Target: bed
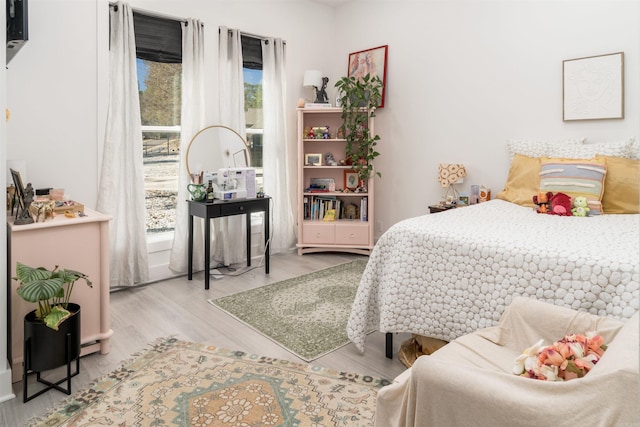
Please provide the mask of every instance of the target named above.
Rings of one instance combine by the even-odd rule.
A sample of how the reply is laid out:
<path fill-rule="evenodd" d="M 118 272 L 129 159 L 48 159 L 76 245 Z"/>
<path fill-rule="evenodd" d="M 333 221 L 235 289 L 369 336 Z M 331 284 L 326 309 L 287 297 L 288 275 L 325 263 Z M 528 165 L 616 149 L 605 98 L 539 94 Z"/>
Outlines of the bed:
<path fill-rule="evenodd" d="M 528 177 L 525 188 L 514 188 L 517 172 L 523 176 L 521 165 L 516 169 L 513 164 L 524 159 L 519 155 L 514 157 L 505 188 L 514 190 L 511 195 L 484 203 L 404 220 L 394 225 L 382 235 L 372 252 L 360 283 L 347 326 L 348 336 L 360 351 L 364 351 L 366 334 L 373 329 L 383 332 L 406 332 L 449 341 L 482 328 L 496 325 L 505 309 L 516 295 L 623 320 L 629 318 L 638 310 L 640 279 L 640 217 L 637 213 L 638 173 L 637 160 L 629 160 L 629 151 L 608 153 L 602 148 L 589 147 L 608 156 L 607 182 L 600 193 L 604 214 L 588 217 L 558 216 L 537 213 L 532 207 L 531 196 L 540 184 Z M 634 195 L 632 213 L 616 214 L 605 201 L 606 194 L 614 202 L 613 193 L 623 187 Z M 622 172 L 613 167 L 619 158 L 631 163 L 632 183 L 627 182 L 629 170 Z M 526 161 L 534 162 L 539 172 L 541 158 L 525 156 Z"/>

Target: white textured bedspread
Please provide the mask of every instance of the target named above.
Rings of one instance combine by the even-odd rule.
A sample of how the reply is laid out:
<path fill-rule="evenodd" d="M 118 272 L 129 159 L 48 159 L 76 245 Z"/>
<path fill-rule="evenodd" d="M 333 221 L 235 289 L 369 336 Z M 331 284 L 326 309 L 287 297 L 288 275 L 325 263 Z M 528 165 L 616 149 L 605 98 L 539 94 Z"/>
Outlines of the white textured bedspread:
<path fill-rule="evenodd" d="M 381 236 L 372 252 L 359 286 L 347 327 L 348 336 L 360 351 L 364 351 L 366 331 L 376 329 L 382 332 L 408 332 L 450 341 L 480 328 L 496 325 L 501 315 L 514 296 L 526 296 L 551 303 L 620 319 L 630 318 L 639 308 L 640 215 L 604 215 L 593 217 L 563 217 L 536 213 L 531 209 L 500 200 L 493 200 L 485 203 L 405 220 L 396 224 Z"/>

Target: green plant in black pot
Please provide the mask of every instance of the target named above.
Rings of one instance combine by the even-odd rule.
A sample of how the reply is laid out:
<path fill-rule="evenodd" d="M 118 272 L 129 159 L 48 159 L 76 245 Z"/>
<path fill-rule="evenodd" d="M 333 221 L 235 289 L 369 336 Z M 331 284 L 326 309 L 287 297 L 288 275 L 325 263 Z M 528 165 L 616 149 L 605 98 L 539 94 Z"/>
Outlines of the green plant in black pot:
<path fill-rule="evenodd" d="M 19 262 L 16 265 L 16 275 L 13 279 L 19 282 L 17 293 L 27 302 L 37 303 L 35 314 L 36 318 L 40 319 L 51 329 L 58 330 L 59 325 L 73 314 L 68 310 L 69 302 L 75 284 L 78 280 L 82 280 L 91 288 L 92 283 L 86 274 L 68 269 L 59 269 L 57 265 L 53 270 L 48 270 L 43 267 L 33 268 Z"/>
<path fill-rule="evenodd" d="M 343 77 L 334 85 L 338 88 L 340 101 L 342 108 L 342 115 L 343 123 L 341 127 L 347 140 L 346 155 L 348 160 L 361 179 L 365 181 L 369 179 L 373 172 L 373 166 L 372 162 L 380 153 L 376 151 L 376 146 L 380 138 L 377 134 L 373 135 L 369 130 L 369 118 L 375 117 L 375 110 L 381 101 L 382 81 L 378 76 L 372 77 L 368 74 L 361 79 L 353 77 Z M 375 175 L 382 176 L 377 171 Z"/>

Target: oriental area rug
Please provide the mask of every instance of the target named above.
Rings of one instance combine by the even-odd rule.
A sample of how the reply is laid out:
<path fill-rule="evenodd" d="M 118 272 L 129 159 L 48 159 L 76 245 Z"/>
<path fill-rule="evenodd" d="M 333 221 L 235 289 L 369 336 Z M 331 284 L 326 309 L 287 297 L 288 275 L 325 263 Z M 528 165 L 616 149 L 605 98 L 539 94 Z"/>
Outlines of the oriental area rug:
<path fill-rule="evenodd" d="M 351 262 L 228 296 L 208 301 L 251 327 L 308 363 L 349 343 L 346 327 L 358 286 L 367 262 L 365 259 L 358 259 Z"/>
<path fill-rule="evenodd" d="M 204 344 L 181 341 L 174 338 L 163 338 L 134 356 L 119 368 L 93 383 L 89 388 L 66 399 L 61 406 L 44 416 L 30 420 L 29 427 L 62 426 L 229 426 L 372 426 L 375 409 L 375 400 L 378 389 L 389 383 L 385 380 L 233 351 L 221 349 Z"/>

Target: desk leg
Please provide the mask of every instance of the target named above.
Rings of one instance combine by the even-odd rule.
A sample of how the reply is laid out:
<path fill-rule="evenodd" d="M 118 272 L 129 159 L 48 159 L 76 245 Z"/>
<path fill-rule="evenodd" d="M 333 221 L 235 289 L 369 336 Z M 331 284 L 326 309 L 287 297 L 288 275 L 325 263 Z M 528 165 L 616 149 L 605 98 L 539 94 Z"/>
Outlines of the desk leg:
<path fill-rule="evenodd" d="M 270 249 L 270 215 L 268 202 L 267 200 L 267 205 L 265 210 L 264 219 L 265 244 L 265 274 L 269 274 Z"/>
<path fill-rule="evenodd" d="M 204 272 L 205 290 L 208 290 L 210 287 L 210 218 L 205 218 L 204 221 Z"/>
<path fill-rule="evenodd" d="M 189 215 L 188 246 L 188 280 L 192 280 L 193 255 L 193 215 Z"/>
<path fill-rule="evenodd" d="M 247 267 L 251 267 L 251 215 L 252 214 L 249 213 L 245 214 L 246 220 L 246 251 L 247 263 Z"/>

